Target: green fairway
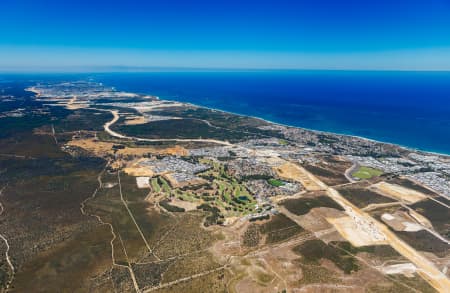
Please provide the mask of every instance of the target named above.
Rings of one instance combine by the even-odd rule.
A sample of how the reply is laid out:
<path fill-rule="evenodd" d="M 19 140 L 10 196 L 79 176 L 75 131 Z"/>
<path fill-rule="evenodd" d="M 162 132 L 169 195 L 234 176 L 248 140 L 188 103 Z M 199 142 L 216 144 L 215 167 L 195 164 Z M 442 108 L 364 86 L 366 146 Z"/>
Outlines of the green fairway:
<path fill-rule="evenodd" d="M 285 182 L 282 181 L 277 179 L 271 178 L 273 179 L 269 179 L 268 182 L 268 183 L 273 186 L 278 187 L 285 185 Z"/>
<path fill-rule="evenodd" d="M 368 167 L 362 166 L 359 169 L 352 174 L 353 177 L 361 179 L 369 179 L 376 176 L 380 176 L 383 172 L 380 170 Z"/>
<path fill-rule="evenodd" d="M 154 192 L 159 193 L 160 191 L 160 186 L 159 186 L 157 178 L 152 178 L 151 181 L 151 185 Z"/>

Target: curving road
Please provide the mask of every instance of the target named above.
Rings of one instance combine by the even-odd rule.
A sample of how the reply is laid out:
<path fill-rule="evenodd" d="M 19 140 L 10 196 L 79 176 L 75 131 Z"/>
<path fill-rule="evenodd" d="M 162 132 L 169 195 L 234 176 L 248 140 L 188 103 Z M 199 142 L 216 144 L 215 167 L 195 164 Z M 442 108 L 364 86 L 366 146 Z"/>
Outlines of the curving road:
<path fill-rule="evenodd" d="M 440 292 L 449 292 L 450 284 L 450 280 L 429 260 L 399 238 L 384 225 L 372 218 L 371 216 L 354 205 L 346 199 L 336 190 L 328 186 L 312 174 L 303 168 L 299 166 L 321 189 L 325 190 L 327 194 L 347 211 L 349 210 L 355 213 L 360 217 L 373 224 L 376 228 L 388 241 L 388 242 L 395 250 L 408 259 L 417 267 L 418 273 L 436 289 Z M 212 143 L 229 146 L 234 146 L 230 142 L 211 139 L 150 139 L 126 136 L 111 130 L 110 127 L 118 121 L 120 117 L 118 110 L 109 110 L 113 116 L 112 120 L 104 124 L 105 131 L 114 137 L 139 141 L 160 142 L 164 141 L 185 142 L 201 142 Z M 161 288 L 156 287 L 144 291 L 146 292 Z M 185 278 L 187 280 L 197 275 Z M 183 279 L 179 279 L 178 281 L 186 281 Z M 347 171 L 352 170 L 354 166 Z M 199 276 L 203 275 L 204 273 L 199 274 Z M 164 286 L 170 285 L 166 283 Z M 209 271 L 205 273 L 211 273 Z"/>
<path fill-rule="evenodd" d="M 213 139 L 169 139 L 171 138 L 165 139 L 155 139 L 143 138 L 128 136 L 124 135 L 112 130 L 111 129 L 110 127 L 118 121 L 120 117 L 119 112 L 116 110 L 110 110 L 113 116 L 112 120 L 104 124 L 104 130 L 109 134 L 114 137 L 138 141 L 157 142 L 173 141 L 174 142 L 194 142 L 213 143 L 221 145 L 230 146 L 234 145 L 226 141 L 217 140 Z"/>

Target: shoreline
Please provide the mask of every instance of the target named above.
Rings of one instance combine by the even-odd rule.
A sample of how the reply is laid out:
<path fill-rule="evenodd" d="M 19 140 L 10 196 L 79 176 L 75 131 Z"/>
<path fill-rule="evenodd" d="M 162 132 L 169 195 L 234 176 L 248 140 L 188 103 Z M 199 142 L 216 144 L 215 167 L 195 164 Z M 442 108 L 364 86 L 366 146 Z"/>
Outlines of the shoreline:
<path fill-rule="evenodd" d="M 271 120 L 256 116 L 242 113 L 235 112 L 213 107 L 197 104 L 176 99 L 170 97 L 158 96 L 147 92 L 145 93 L 135 93 L 141 95 L 145 95 L 154 97 L 158 99 L 163 100 L 174 102 L 178 102 L 183 104 L 192 106 L 235 115 L 239 116 L 252 118 L 260 120 L 271 124 L 280 126 L 284 127 L 301 129 L 317 133 L 344 136 L 364 140 L 366 141 L 384 144 L 401 148 L 408 151 L 416 152 L 431 155 L 443 157 L 450 159 L 450 151 L 449 153 L 426 150 L 398 143 L 394 143 L 351 134 L 345 133 L 328 131 L 324 130 L 319 130 L 305 127 L 286 124 L 280 122 L 276 122 Z M 117 90 L 117 86 L 113 88 Z"/>
<path fill-rule="evenodd" d="M 295 128 L 322 134 L 327 134 L 350 137 L 372 142 L 379 143 L 399 147 L 408 151 L 418 152 L 437 156 L 446 157 L 450 158 L 450 153 L 441 153 L 433 151 L 424 150 L 396 143 L 388 142 L 370 138 L 350 134 L 335 132 L 314 129 L 298 126 L 291 125 L 273 121 L 263 118 L 256 116 L 240 113 L 225 110 L 196 104 L 189 102 L 179 101 L 181 100 L 167 99 L 163 98 L 162 100 L 164 100 L 183 103 L 183 104 L 192 106 L 211 110 L 239 116 L 252 118 L 256 119 L 272 124 L 285 127 L 291 128 Z"/>

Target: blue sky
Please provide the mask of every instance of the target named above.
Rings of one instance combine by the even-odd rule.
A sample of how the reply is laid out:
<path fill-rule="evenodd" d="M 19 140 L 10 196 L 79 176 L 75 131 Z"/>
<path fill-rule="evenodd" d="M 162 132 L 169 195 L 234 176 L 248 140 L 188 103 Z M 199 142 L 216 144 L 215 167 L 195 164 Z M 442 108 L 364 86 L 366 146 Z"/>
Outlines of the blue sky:
<path fill-rule="evenodd" d="M 342 0 L 288 1 L 284 0 L 268 1 L 219 1 L 129 0 L 125 1 L 87 0 L 0 0 L 0 69 L 19 69 L 84 68 L 117 66 L 136 67 L 258 68 L 321 69 L 390 69 L 413 70 L 450 70 L 450 0 L 400 0 L 358 1 Z"/>

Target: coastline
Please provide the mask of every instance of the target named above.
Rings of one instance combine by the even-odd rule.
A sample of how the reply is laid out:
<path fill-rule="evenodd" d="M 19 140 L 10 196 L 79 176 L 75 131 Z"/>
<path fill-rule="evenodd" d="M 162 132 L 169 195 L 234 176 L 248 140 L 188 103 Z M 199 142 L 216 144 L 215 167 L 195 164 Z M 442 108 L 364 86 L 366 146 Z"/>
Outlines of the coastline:
<path fill-rule="evenodd" d="M 366 141 L 384 144 L 401 148 L 408 151 L 443 157 L 450 159 L 450 152 L 438 151 L 423 148 L 419 148 L 411 145 L 395 142 L 391 142 L 380 139 L 367 137 L 333 130 L 322 130 L 296 125 L 273 121 L 269 119 L 249 114 L 236 112 L 222 109 L 217 107 L 213 107 L 178 99 L 176 96 L 155 95 L 146 90 L 136 92 L 131 88 L 119 89 L 120 85 L 116 86 L 110 82 L 113 88 L 118 91 L 129 91 L 141 95 L 148 95 L 159 98 L 159 99 L 169 101 L 182 103 L 188 105 L 235 115 L 257 119 L 276 125 L 285 127 L 301 129 L 317 133 L 335 135 L 349 137 Z M 103 81 L 99 80 L 99 82 L 106 83 Z"/>
<path fill-rule="evenodd" d="M 273 121 L 263 118 L 256 116 L 240 113 L 225 110 L 218 108 L 211 107 L 195 104 L 190 102 L 186 102 L 178 100 L 170 99 L 163 98 L 162 100 L 177 102 L 192 106 L 230 114 L 257 119 L 272 124 L 285 127 L 292 128 L 302 129 L 304 130 L 322 134 L 328 134 L 348 137 L 355 138 L 371 142 L 379 143 L 393 146 L 401 148 L 409 151 L 423 153 L 431 155 L 445 157 L 450 159 L 450 153 L 444 153 L 426 150 L 419 149 L 414 147 L 404 145 L 396 143 L 388 142 L 370 138 L 350 134 L 335 132 L 314 129 L 298 126 L 291 125 Z"/>

